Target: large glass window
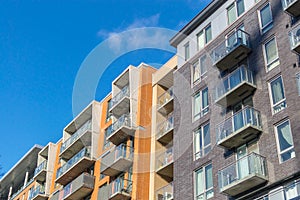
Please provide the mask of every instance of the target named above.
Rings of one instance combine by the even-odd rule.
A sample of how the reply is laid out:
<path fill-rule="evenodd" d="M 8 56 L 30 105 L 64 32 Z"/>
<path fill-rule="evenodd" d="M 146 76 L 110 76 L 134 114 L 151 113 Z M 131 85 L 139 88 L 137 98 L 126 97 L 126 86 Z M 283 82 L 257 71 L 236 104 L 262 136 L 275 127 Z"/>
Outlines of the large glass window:
<path fill-rule="evenodd" d="M 269 3 L 267 4 L 259 11 L 259 15 L 261 31 L 263 33 L 265 33 L 272 28 L 273 24 L 273 20 L 272 15 L 270 4 Z"/>
<path fill-rule="evenodd" d="M 193 112 L 194 120 L 196 120 L 198 119 L 204 115 L 208 113 L 209 109 L 208 94 L 208 88 L 206 88 L 201 91 L 200 91 L 194 95 L 193 99 Z"/>
<path fill-rule="evenodd" d="M 267 42 L 263 45 L 264 49 L 265 60 L 267 67 L 267 71 L 269 71 L 274 68 L 280 64 L 278 55 L 278 51 L 277 47 L 276 40 L 277 39 L 273 38 Z"/>
<path fill-rule="evenodd" d="M 207 27 L 202 30 L 197 34 L 197 38 L 198 50 L 202 49 L 205 45 L 206 44 L 210 41 L 211 41 L 212 37 L 211 25 L 208 25 Z"/>
<path fill-rule="evenodd" d="M 207 58 L 205 54 L 204 56 L 200 57 L 200 58 L 197 62 L 193 64 L 193 83 L 197 82 L 201 80 L 205 77 L 206 77 L 207 73 L 207 62 L 206 64 Z"/>
<path fill-rule="evenodd" d="M 278 147 L 279 156 L 280 162 L 284 162 L 296 156 L 295 155 L 293 140 L 291 131 L 290 124 L 289 120 L 286 121 L 276 126 L 276 130 Z"/>
<path fill-rule="evenodd" d="M 274 114 L 286 108 L 286 102 L 284 88 L 281 75 L 279 77 L 274 80 L 270 82 L 270 87 L 272 110 Z"/>
<path fill-rule="evenodd" d="M 213 185 L 212 166 L 211 164 L 197 170 L 195 173 L 195 186 L 196 200 L 204 200 L 212 198 L 214 196 Z"/>
<path fill-rule="evenodd" d="M 237 1 L 230 5 L 227 9 L 227 17 L 228 25 L 232 24 L 237 18 L 238 17 L 244 13 L 245 11 L 244 0 L 237 0 Z"/>
<path fill-rule="evenodd" d="M 210 131 L 210 124 L 206 124 L 206 125 L 200 127 L 195 131 L 194 132 L 194 148 L 195 160 L 200 158 L 210 152 L 211 148 Z"/>
<path fill-rule="evenodd" d="M 184 45 L 185 53 L 184 51 L 185 55 L 185 60 L 188 60 L 190 57 L 190 50 L 189 43 L 188 43 Z"/>

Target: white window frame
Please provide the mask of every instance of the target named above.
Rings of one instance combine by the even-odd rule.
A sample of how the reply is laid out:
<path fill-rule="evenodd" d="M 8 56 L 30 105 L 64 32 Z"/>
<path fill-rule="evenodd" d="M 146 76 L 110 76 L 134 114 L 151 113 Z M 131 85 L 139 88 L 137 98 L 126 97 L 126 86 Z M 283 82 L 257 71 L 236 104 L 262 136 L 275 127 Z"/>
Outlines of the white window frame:
<path fill-rule="evenodd" d="M 266 72 L 268 72 L 275 68 L 280 64 L 278 48 L 277 41 L 275 36 L 274 36 L 270 38 L 264 42 L 262 46 L 263 50 L 264 59 L 265 63 Z M 277 53 L 277 58 L 276 58 L 268 63 L 267 55 L 266 50 L 266 44 L 267 44 L 272 41 L 273 40 L 274 40 Z"/>
<path fill-rule="evenodd" d="M 202 55 L 198 58 L 196 62 L 194 62 L 191 66 L 191 81 L 192 81 L 191 85 L 193 86 L 197 84 L 207 77 L 207 74 L 208 70 L 207 65 L 206 68 L 206 72 L 205 70 L 202 74 L 201 67 L 201 60 L 203 57 L 207 57 L 205 59 L 205 64 L 206 66 L 207 64 L 207 59 L 208 59 L 206 54 Z M 195 80 L 194 81 L 195 68 L 198 68 L 199 70 L 199 78 Z"/>
<path fill-rule="evenodd" d="M 245 9 L 245 4 L 244 0 L 235 0 L 234 2 L 229 5 L 226 9 L 227 23 L 227 25 L 230 25 L 234 23 L 238 18 L 244 14 L 246 10 Z M 235 19 L 230 23 L 229 23 L 228 8 L 232 6 L 233 4 L 234 6 L 234 8 L 233 8 L 235 12 Z M 244 7 L 244 11 L 242 13 L 238 14 L 239 13 L 238 11 L 238 7 L 237 2 L 239 1 L 243 1 Z"/>
<path fill-rule="evenodd" d="M 208 154 L 211 150 L 211 131 L 210 123 L 208 122 L 200 126 L 196 129 L 193 132 L 194 154 L 194 160 L 196 160 L 203 157 Z M 204 146 L 204 139 L 205 141 L 204 132 L 204 126 L 205 128 L 208 124 L 209 128 L 209 132 L 210 142 L 208 145 Z M 196 134 L 200 134 L 201 140 L 198 142 L 202 148 L 197 152 L 196 151 L 196 143 L 197 145 L 196 138 L 197 140 Z M 210 148 L 206 154 L 205 151 L 205 150 L 208 148 Z M 200 144 L 200 141 L 202 141 L 202 144 Z"/>
<path fill-rule="evenodd" d="M 199 194 L 202 195 L 202 194 L 204 195 L 204 199 L 206 200 L 207 199 L 206 194 L 208 191 L 212 190 L 213 194 L 212 197 L 208 198 L 209 199 L 210 199 L 214 197 L 213 177 L 213 173 L 212 176 L 212 187 L 206 189 L 206 176 L 205 171 L 206 173 L 206 168 L 211 165 L 211 167 L 213 170 L 212 163 L 208 163 L 210 164 L 206 164 L 206 165 L 201 167 L 194 171 L 194 199 L 197 200 L 199 195 L 197 197 L 197 175 L 198 171 L 202 170 L 204 172 L 203 175 L 203 180 L 202 184 L 203 182 L 204 189 L 203 193 Z"/>
<path fill-rule="evenodd" d="M 281 155 L 285 153 L 294 149 L 293 134 L 292 136 L 291 124 L 289 119 L 287 119 L 279 123 L 274 126 L 275 132 L 276 142 L 278 154 L 277 153 L 279 161 L 280 164 L 288 161 L 289 160 L 294 158 L 295 156 L 296 158 L 295 153 L 295 149 L 294 152 L 294 157 L 293 155 L 290 159 L 283 161 L 281 159 Z M 278 136 L 278 126 L 282 125 L 282 124 L 286 123 L 287 121 L 289 124 L 289 128 L 292 140 L 292 146 L 282 151 L 280 149 L 280 144 Z"/>
<path fill-rule="evenodd" d="M 188 41 L 184 46 L 184 57 L 185 61 L 189 60 L 190 58 L 190 45 Z"/>
<path fill-rule="evenodd" d="M 297 88 L 298 96 L 300 96 L 300 72 L 296 74 L 296 82 Z"/>
<path fill-rule="evenodd" d="M 261 34 L 265 34 L 267 32 L 271 29 L 272 29 L 274 21 L 273 16 L 273 15 L 270 2 L 268 2 L 262 6 L 258 11 L 258 15 L 260 30 Z M 267 24 L 263 27 L 262 25 L 261 14 L 261 10 L 265 8 L 268 4 L 271 13 L 272 21 Z"/>
<path fill-rule="evenodd" d="M 195 121 L 201 118 L 207 114 L 208 114 L 209 110 L 209 104 L 210 106 L 209 99 L 209 91 L 207 86 L 194 93 L 194 95 L 192 97 L 192 115 L 193 121 Z M 200 94 L 200 100 L 201 98 L 200 107 L 200 111 L 199 113 L 195 113 L 195 96 L 197 95 Z M 203 91 L 206 90 L 207 88 L 208 94 L 208 104 L 207 106 L 203 108 L 202 106 L 203 102 L 202 103 L 203 95 Z M 205 112 L 203 111 L 208 110 Z"/>
<path fill-rule="evenodd" d="M 282 75 L 278 75 L 280 76 L 277 76 L 272 79 L 268 82 L 269 95 L 270 99 L 269 97 L 270 100 L 272 113 L 273 115 L 278 113 L 285 109 L 287 106 L 285 91 L 285 88 L 283 80 Z M 276 79 L 281 78 L 282 83 L 283 87 L 284 94 L 284 98 L 275 104 L 273 104 L 273 100 L 272 89 L 271 85 L 273 81 L 278 80 Z M 274 108 L 282 103 L 285 102 L 285 107 L 280 110 L 276 112 L 275 113 Z"/>
<path fill-rule="evenodd" d="M 212 30 L 211 23 L 210 23 L 204 27 L 199 33 L 198 32 L 196 36 L 197 40 L 197 49 L 198 51 L 202 49 L 211 41 L 212 41 Z M 202 37 L 204 38 L 203 45 L 203 47 L 200 47 L 199 44 L 199 37 L 200 35 L 204 35 Z M 207 40 L 207 31 L 210 26 L 211 34 L 211 39 L 209 40 Z"/>

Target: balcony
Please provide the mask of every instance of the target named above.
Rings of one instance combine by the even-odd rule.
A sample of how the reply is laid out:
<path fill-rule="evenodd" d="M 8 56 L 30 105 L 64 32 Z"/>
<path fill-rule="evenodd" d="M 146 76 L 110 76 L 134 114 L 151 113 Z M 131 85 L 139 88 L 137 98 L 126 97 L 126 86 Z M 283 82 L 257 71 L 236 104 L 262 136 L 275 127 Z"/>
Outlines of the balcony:
<path fill-rule="evenodd" d="M 251 52 L 249 34 L 239 29 L 240 30 L 238 30 L 232 34 L 212 51 L 211 56 L 214 64 L 217 68 L 221 70 L 225 70 L 230 68 L 237 64 L 241 61 L 246 58 L 249 53 Z"/>
<path fill-rule="evenodd" d="M 298 54 L 300 54 L 300 25 L 299 25 L 297 26 L 293 29 L 293 30 L 289 32 L 289 36 L 290 40 L 291 50 L 297 53 Z"/>
<path fill-rule="evenodd" d="M 111 100 L 110 103 L 110 112 L 114 115 L 118 117 L 124 114 L 129 112 L 130 110 L 130 93 L 129 86 L 127 85 L 123 87 L 120 92 L 115 95 L 114 96 Z"/>
<path fill-rule="evenodd" d="M 118 178 L 111 182 L 109 186 L 109 200 L 127 200 L 131 199 L 132 185 L 132 181 L 125 179 L 122 177 L 118 177 Z"/>
<path fill-rule="evenodd" d="M 163 187 L 156 191 L 156 200 L 173 200 L 173 183 L 171 183 Z"/>
<path fill-rule="evenodd" d="M 234 163 L 226 167 L 218 172 L 218 175 L 220 192 L 231 196 L 235 196 L 246 191 L 250 189 L 258 186 L 268 181 L 266 162 L 265 158 L 255 153 L 252 153 L 238 160 Z"/>
<path fill-rule="evenodd" d="M 132 126 L 131 118 L 129 114 L 124 114 L 113 123 L 112 128 L 110 133 L 108 132 L 107 136 L 107 140 L 111 141 L 113 144 L 118 145 L 128 138 L 128 136 L 133 135 L 134 131 L 133 127 Z"/>
<path fill-rule="evenodd" d="M 61 167 L 57 170 L 56 181 L 58 183 L 65 185 L 71 181 L 86 170 L 86 169 L 90 167 L 94 164 L 94 159 L 93 161 L 90 157 L 90 149 L 84 148 L 80 151 L 73 157 Z"/>
<path fill-rule="evenodd" d="M 173 176 L 173 151 L 172 147 L 171 147 L 161 154 L 156 158 L 156 170 L 157 174 L 161 175 L 163 177 L 168 177 L 172 178 Z"/>
<path fill-rule="evenodd" d="M 130 147 L 125 145 L 126 144 L 121 144 L 115 148 L 101 159 L 101 173 L 105 175 L 113 177 L 128 169 L 132 164 L 133 160 L 133 148 Z"/>
<path fill-rule="evenodd" d="M 41 185 L 38 185 L 31 193 L 29 199 L 32 200 L 44 200 L 48 199 L 48 195 L 45 194 L 45 187 Z"/>
<path fill-rule="evenodd" d="M 282 4 L 284 11 L 293 16 L 294 17 L 298 17 L 300 14 L 300 1 L 298 0 L 282 0 Z"/>
<path fill-rule="evenodd" d="M 87 173 L 83 173 L 79 176 L 73 181 L 64 187 L 63 192 L 64 200 L 82 199 L 88 195 L 93 191 L 94 187 L 95 177 Z"/>
<path fill-rule="evenodd" d="M 229 149 L 240 146 L 250 141 L 258 136 L 262 131 L 261 122 L 261 117 L 260 112 L 251 107 L 247 107 L 242 110 L 238 112 L 218 125 L 217 126 L 216 130 L 218 142 L 216 143 L 219 145 Z"/>
<path fill-rule="evenodd" d="M 253 73 L 252 71 L 248 70 L 245 66 L 241 66 L 235 70 L 227 76 L 223 78 L 220 84 L 216 86 L 215 93 L 215 103 L 216 103 L 224 107 L 232 106 L 233 105 L 241 101 L 246 97 L 253 93 L 253 92 L 256 88 L 256 86 L 254 82 Z"/>
<path fill-rule="evenodd" d="M 166 115 L 173 111 L 173 88 L 169 88 L 168 90 L 163 93 L 163 94 L 159 96 L 157 102 L 158 100 L 158 112 L 162 113 L 162 114 Z"/>
<path fill-rule="evenodd" d="M 164 121 L 157 126 L 157 141 L 165 145 L 169 143 L 173 140 L 173 128 L 174 120 L 172 115 L 170 116 L 169 116 L 167 120 Z"/>
<path fill-rule="evenodd" d="M 35 169 L 34 174 L 34 180 L 38 181 L 39 182 L 45 182 L 46 178 L 47 170 L 47 160 L 45 160 Z"/>
<path fill-rule="evenodd" d="M 92 132 L 91 127 L 91 120 L 89 120 L 83 125 L 69 138 L 63 143 L 60 149 L 60 157 L 67 160 L 74 156 L 76 153 L 84 147 L 86 146 L 90 146 L 91 142 Z"/>

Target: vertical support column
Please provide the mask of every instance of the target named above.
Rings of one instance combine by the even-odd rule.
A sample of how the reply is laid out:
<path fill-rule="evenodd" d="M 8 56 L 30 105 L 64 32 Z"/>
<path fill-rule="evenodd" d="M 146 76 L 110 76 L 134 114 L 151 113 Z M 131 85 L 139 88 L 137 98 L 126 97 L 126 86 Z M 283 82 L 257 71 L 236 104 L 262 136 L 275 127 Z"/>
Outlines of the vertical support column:
<path fill-rule="evenodd" d="M 26 171 L 24 183 L 24 187 L 27 185 L 28 181 L 29 172 L 27 171 Z"/>
<path fill-rule="evenodd" d="M 10 199 L 12 195 L 12 191 L 13 187 L 11 185 L 9 189 L 8 200 L 10 200 Z"/>

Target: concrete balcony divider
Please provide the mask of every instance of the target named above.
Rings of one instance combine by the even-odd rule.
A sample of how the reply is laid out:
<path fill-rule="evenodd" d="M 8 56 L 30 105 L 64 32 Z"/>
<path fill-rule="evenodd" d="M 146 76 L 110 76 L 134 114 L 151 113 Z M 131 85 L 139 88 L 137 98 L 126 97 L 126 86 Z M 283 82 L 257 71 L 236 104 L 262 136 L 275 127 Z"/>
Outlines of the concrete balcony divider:
<path fill-rule="evenodd" d="M 216 86 L 215 91 L 215 102 L 220 105 L 224 107 L 232 106 L 242 100 L 249 95 L 256 89 L 256 85 L 255 85 L 253 72 L 246 68 L 246 66 L 241 66 L 222 79 L 220 83 Z"/>
<path fill-rule="evenodd" d="M 157 100 L 158 107 L 158 111 L 163 114 L 168 114 L 173 111 L 173 88 L 169 88 L 169 89 L 159 96 Z"/>
<path fill-rule="evenodd" d="M 227 194 L 231 196 L 235 196 L 250 189 L 258 186 L 264 183 L 268 180 L 266 161 L 266 159 L 260 155 L 255 153 L 252 153 L 240 159 L 226 167 L 218 171 L 219 187 L 221 192 Z"/>
<path fill-rule="evenodd" d="M 122 177 L 118 177 L 118 178 L 111 182 L 109 186 L 109 200 L 127 200 L 131 199 L 132 185 L 132 181 L 127 179 L 125 179 Z"/>
<path fill-rule="evenodd" d="M 157 131 L 156 129 L 157 135 L 157 140 L 163 144 L 167 144 L 173 140 L 173 131 L 174 119 L 172 113 L 166 120 L 162 122 L 157 126 Z"/>
<path fill-rule="evenodd" d="M 111 99 L 109 107 L 110 107 L 110 111 L 116 116 L 118 117 L 124 114 L 129 112 L 130 108 L 130 93 L 129 86 L 127 85 L 122 88 L 120 92 L 113 96 L 113 98 Z"/>
<path fill-rule="evenodd" d="M 215 66 L 221 70 L 225 70 L 230 68 L 234 66 L 247 57 L 248 53 L 252 52 L 251 51 L 250 44 L 250 38 L 249 34 L 239 29 L 228 37 L 223 41 L 214 49 L 213 50 L 211 54 L 211 57 Z"/>
<path fill-rule="evenodd" d="M 161 188 L 156 191 L 156 200 L 173 200 L 173 183 L 171 183 Z"/>
<path fill-rule="evenodd" d="M 298 17 L 300 14 L 300 1 L 298 0 L 281 0 L 284 11 L 293 16 L 294 17 Z"/>
<path fill-rule="evenodd" d="M 130 147 L 125 145 L 126 144 L 121 144 L 113 149 L 101 159 L 101 173 L 108 176 L 113 177 L 127 170 L 132 165 L 133 161 L 133 148 Z"/>
<path fill-rule="evenodd" d="M 260 112 L 251 107 L 245 107 L 244 109 L 236 113 L 224 121 L 217 125 L 216 129 L 217 139 L 217 144 L 226 148 L 231 149 L 239 146 L 246 143 L 251 140 L 258 136 L 258 134 L 262 132 Z"/>
<path fill-rule="evenodd" d="M 41 182 L 44 182 L 46 180 L 47 166 L 47 160 L 44 161 L 35 169 L 34 174 L 34 180 Z"/>
<path fill-rule="evenodd" d="M 300 25 L 298 25 L 289 32 L 289 36 L 290 40 L 291 50 L 299 54 L 300 54 Z M 300 12 L 300 7 L 299 10 Z"/>

